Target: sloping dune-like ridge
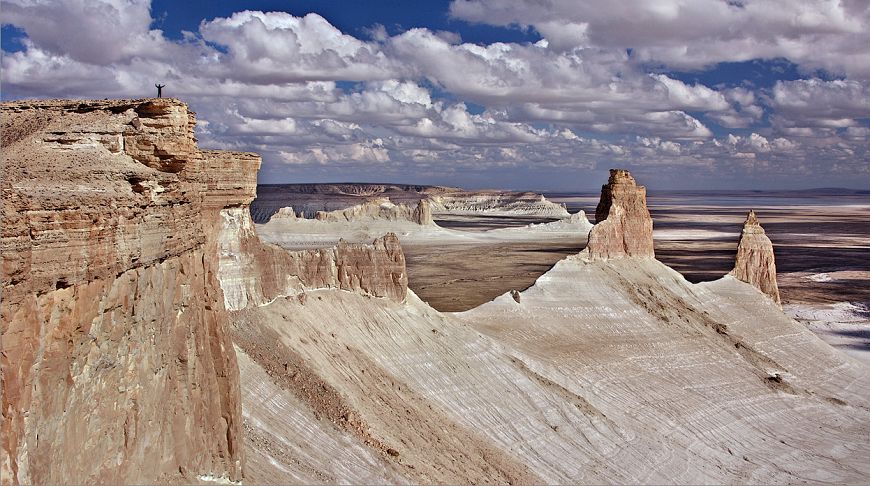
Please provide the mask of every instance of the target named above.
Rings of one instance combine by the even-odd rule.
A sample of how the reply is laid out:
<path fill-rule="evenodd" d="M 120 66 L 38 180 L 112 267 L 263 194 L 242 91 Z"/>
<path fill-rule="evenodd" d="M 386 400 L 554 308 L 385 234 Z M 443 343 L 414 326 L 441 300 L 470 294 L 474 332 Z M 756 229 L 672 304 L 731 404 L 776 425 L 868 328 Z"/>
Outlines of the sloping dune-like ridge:
<path fill-rule="evenodd" d="M 368 451 L 354 472 L 338 470 L 330 455 L 314 455 L 308 464 L 338 481 L 363 481 L 363 477 L 386 481 L 515 482 L 520 479 L 543 483 L 660 482 L 692 483 L 824 481 L 854 483 L 866 476 L 869 382 L 866 367 L 837 352 L 780 313 L 774 304 L 752 287 L 729 277 L 713 284 L 693 285 L 657 261 L 587 262 L 577 257 L 562 262 L 521 295 L 521 303 L 506 295 L 474 310 L 455 316 L 438 313 L 410 293 L 403 303 L 332 290 L 309 291 L 305 300 L 279 299 L 269 305 L 247 310 L 233 332 L 242 353 L 263 368 L 291 375 L 295 381 L 254 376 L 255 367 L 242 369 L 243 390 L 268 385 L 275 400 L 290 400 L 324 385 L 341 397 L 340 413 L 319 412 L 324 405 L 302 399 L 308 409 L 321 414 L 317 434 L 348 437 L 346 445 L 360 457 L 359 447 Z M 284 468 L 307 483 L 323 481 L 273 453 L 254 447 L 258 452 L 249 454 L 249 478 L 254 482 L 280 476 Z M 244 402 L 246 420 L 261 434 L 277 427 L 294 437 L 304 431 L 262 399 Z"/>
<path fill-rule="evenodd" d="M 561 261 L 520 296 L 521 305 L 507 295 L 460 315 L 466 323 L 526 357 L 527 365 L 564 387 L 584 395 L 590 403 L 638 440 L 650 440 L 658 445 L 646 453 L 647 469 L 635 471 L 629 482 L 668 482 L 685 483 L 737 481 L 758 483 L 810 481 L 859 482 L 869 474 L 863 459 L 870 451 L 866 438 L 870 381 L 866 367 L 829 347 L 806 329 L 782 314 L 776 305 L 752 287 L 729 277 L 708 284 L 692 285 L 675 272 L 653 259 L 592 261 L 580 256 Z"/>

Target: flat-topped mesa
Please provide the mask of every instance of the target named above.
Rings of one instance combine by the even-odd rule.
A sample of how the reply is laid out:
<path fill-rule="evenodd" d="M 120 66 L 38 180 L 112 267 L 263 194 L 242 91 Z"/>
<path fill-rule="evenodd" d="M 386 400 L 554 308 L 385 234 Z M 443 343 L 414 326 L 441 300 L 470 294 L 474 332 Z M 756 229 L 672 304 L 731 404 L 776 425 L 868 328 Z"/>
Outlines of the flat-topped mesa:
<path fill-rule="evenodd" d="M 653 236 L 652 232 L 653 226 L 652 219 L 646 205 L 646 191 L 644 186 L 638 186 L 629 171 L 621 169 L 611 169 L 608 183 L 602 186 L 601 198 L 596 210 L 596 223 L 590 231 L 587 246 L 588 253 L 593 257 L 610 258 L 627 256 L 632 257 L 645 257 L 654 258 Z"/>
<path fill-rule="evenodd" d="M 747 216 L 738 245 L 734 268 L 729 274 L 756 287 L 778 304 L 781 304 L 780 296 L 777 283 L 774 253 L 772 242 L 766 235 L 764 230 L 761 226 L 754 211 L 750 210 Z"/>
<path fill-rule="evenodd" d="M 349 222 L 374 220 L 391 221 L 405 221 L 423 225 L 434 225 L 431 206 L 427 199 L 420 200 L 415 206 L 404 204 L 395 204 L 387 197 L 374 199 L 343 209 L 331 211 L 317 211 L 314 216 L 315 220 L 326 222 Z"/>

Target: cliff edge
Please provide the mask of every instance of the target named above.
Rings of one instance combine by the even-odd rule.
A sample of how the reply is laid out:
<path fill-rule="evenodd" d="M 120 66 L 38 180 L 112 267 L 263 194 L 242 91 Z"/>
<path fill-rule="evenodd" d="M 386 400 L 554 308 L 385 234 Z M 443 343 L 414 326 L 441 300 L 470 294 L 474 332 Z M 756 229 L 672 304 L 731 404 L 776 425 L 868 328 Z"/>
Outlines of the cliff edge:
<path fill-rule="evenodd" d="M 222 207 L 232 191 L 208 193 L 217 187 L 209 180 L 208 159 L 198 148 L 193 134 L 195 116 L 184 103 L 173 99 L 90 101 L 51 100 L 10 102 L 1 104 L 3 154 L 2 303 L 0 360 L 2 395 L 0 474 L 3 484 L 190 482 L 201 476 L 238 480 L 242 475 L 241 416 L 238 371 L 217 274 L 218 255 L 210 250 L 208 201 Z"/>
<path fill-rule="evenodd" d="M 195 116 L 182 101 L 169 99 L 87 101 L 47 100 L 1 103 L 3 152 L 2 209 L 2 322 L 0 326 L 0 386 L 2 390 L 2 421 L 0 425 L 0 480 L 1 484 L 194 482 L 198 480 L 240 481 L 244 473 L 239 372 L 229 330 L 237 311 L 316 288 L 337 288 L 402 302 L 408 292 L 404 256 L 395 235 L 388 234 L 369 245 L 340 244 L 333 248 L 290 252 L 258 240 L 248 208 L 255 198 L 260 156 L 254 153 L 200 150 L 194 136 Z"/>

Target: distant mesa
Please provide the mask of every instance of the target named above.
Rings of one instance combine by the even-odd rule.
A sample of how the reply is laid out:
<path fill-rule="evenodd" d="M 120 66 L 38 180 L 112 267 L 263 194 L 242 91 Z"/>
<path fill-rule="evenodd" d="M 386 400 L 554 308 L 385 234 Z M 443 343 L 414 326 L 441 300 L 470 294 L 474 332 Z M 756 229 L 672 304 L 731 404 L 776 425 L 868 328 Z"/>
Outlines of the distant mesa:
<path fill-rule="evenodd" d="M 394 221 L 409 222 L 421 225 L 435 225 L 430 202 L 426 199 L 420 200 L 416 205 L 404 204 L 395 204 L 388 198 L 382 197 L 364 202 L 347 208 L 330 211 L 316 211 L 310 219 L 323 222 L 338 223 L 368 221 Z M 304 210 L 300 215 L 291 207 L 283 207 L 273 214 L 270 220 L 280 220 L 291 221 L 306 219 Z"/>
<path fill-rule="evenodd" d="M 548 200 L 538 193 L 489 190 L 467 190 L 450 187 L 395 184 L 343 183 L 325 183 L 321 184 L 304 184 L 258 185 L 258 198 L 250 205 L 254 223 L 266 223 L 280 208 L 292 206 L 301 217 L 314 218 L 317 211 L 333 211 L 346 209 L 370 201 L 386 198 L 395 204 L 404 204 L 412 207 L 422 200 L 428 200 L 428 210 L 434 216 L 441 214 L 511 216 L 562 219 L 570 216 L 563 205 Z"/>
<path fill-rule="evenodd" d="M 653 226 L 652 219 L 646 205 L 646 191 L 644 186 L 638 186 L 628 170 L 611 168 L 608 182 L 603 186 L 599 203 L 596 209 L 596 225 L 590 230 L 587 247 L 589 255 L 600 258 L 633 257 L 645 257 L 654 258 L 653 235 Z"/>
<path fill-rule="evenodd" d="M 772 242 L 766 235 L 764 230 L 760 224 L 754 211 L 750 210 L 745 221 L 738 245 L 735 267 L 729 274 L 756 287 L 771 298 L 778 304 L 782 304 L 777 284 L 775 260 Z"/>

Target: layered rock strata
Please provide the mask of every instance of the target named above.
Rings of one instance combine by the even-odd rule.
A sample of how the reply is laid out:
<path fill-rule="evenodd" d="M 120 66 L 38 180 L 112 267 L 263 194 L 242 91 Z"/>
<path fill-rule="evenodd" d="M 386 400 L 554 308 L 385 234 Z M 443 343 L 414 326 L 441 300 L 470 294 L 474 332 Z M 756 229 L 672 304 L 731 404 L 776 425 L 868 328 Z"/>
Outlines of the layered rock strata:
<path fill-rule="evenodd" d="M 778 304 L 781 303 L 777 282 L 774 252 L 772 242 L 766 235 L 753 210 L 750 210 L 744 224 L 738 246 L 734 269 L 729 273 L 734 277 L 756 287 Z"/>
<path fill-rule="evenodd" d="M 97 101 L 27 101 L 2 104 L 3 177 L 2 280 L 3 289 L 0 361 L 2 388 L 0 475 L 4 484 L 189 482 L 200 476 L 239 480 L 242 474 L 241 415 L 238 372 L 217 276 L 217 253 L 209 250 L 209 213 L 203 209 L 206 198 L 221 207 L 223 195 L 209 194 L 208 159 L 198 150 L 193 133 L 195 116 L 184 103 L 171 99 Z"/>
<path fill-rule="evenodd" d="M 430 197 L 434 213 L 461 214 L 493 214 L 519 216 L 529 216 L 558 219 L 568 217 L 569 213 L 563 205 L 551 202 L 543 195 L 527 192 L 518 193 L 479 191 L 464 191 L 455 193 L 436 194 Z"/>
<path fill-rule="evenodd" d="M 646 205 L 646 191 L 644 186 L 637 185 L 629 171 L 620 169 L 611 169 L 608 182 L 603 186 L 599 203 L 596 209 L 596 223 L 589 233 L 587 249 L 591 256 L 600 258 L 631 257 L 643 257 L 654 258 L 653 236 L 652 232 L 653 226 L 652 219 Z"/>

